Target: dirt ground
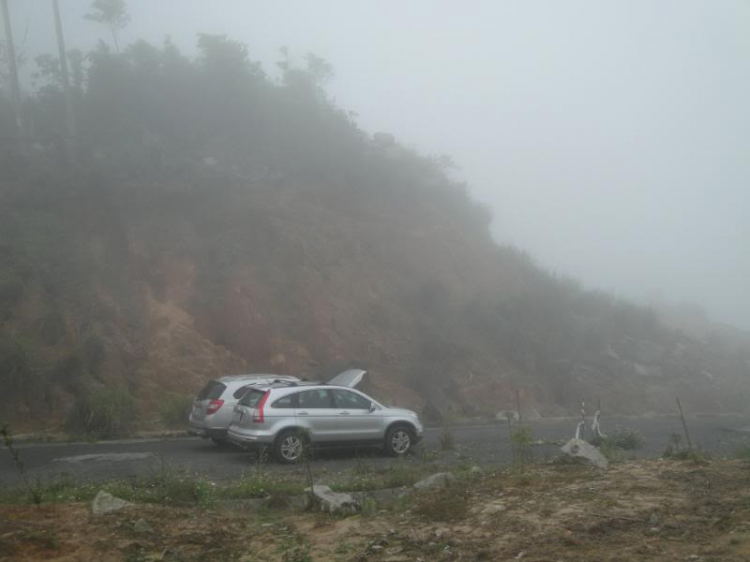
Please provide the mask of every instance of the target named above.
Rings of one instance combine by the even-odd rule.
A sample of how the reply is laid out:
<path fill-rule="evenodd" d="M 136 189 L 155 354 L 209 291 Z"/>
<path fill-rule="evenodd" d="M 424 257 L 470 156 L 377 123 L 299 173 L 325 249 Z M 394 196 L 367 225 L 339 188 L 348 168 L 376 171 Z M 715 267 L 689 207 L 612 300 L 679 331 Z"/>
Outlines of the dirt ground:
<path fill-rule="evenodd" d="M 360 515 L 341 517 L 279 509 L 249 510 L 221 508 L 171 507 L 142 504 L 102 516 L 92 516 L 89 504 L 48 504 L 40 506 L 0 506 L 0 560 L 108 561 L 170 561 L 215 560 L 304 562 L 315 561 L 420 561 L 451 560 L 610 561 L 655 560 L 750 561 L 750 463 L 739 461 L 715 461 L 704 464 L 662 460 L 619 463 L 604 473 L 581 465 L 550 465 L 529 467 L 524 473 L 498 472 L 469 473 L 446 488 L 409 495 L 386 509 L 367 504 Z"/>

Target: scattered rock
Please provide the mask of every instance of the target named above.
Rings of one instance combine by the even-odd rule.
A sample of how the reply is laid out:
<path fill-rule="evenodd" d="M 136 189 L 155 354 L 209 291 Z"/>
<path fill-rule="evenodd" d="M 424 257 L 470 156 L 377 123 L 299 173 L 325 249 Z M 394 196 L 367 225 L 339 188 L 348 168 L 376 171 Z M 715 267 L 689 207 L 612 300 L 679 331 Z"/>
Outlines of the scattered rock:
<path fill-rule="evenodd" d="M 571 457 L 583 458 L 595 466 L 602 469 L 608 468 L 609 462 L 596 447 L 581 439 L 574 438 L 567 442 L 561 449 L 562 452 Z"/>
<path fill-rule="evenodd" d="M 478 466 L 475 465 L 471 467 L 469 471 L 470 474 L 480 474 L 482 473 L 482 469 Z"/>
<path fill-rule="evenodd" d="M 350 494 L 333 492 L 328 486 L 322 485 L 314 485 L 312 489 L 308 488 L 306 490 L 314 499 L 321 511 L 332 513 L 354 513 L 360 510 L 361 506 Z"/>
<path fill-rule="evenodd" d="M 131 507 L 133 504 L 112 495 L 107 492 L 100 490 L 97 494 L 92 502 L 91 507 L 93 515 L 100 515 L 111 512 L 120 510 L 124 508 Z"/>
<path fill-rule="evenodd" d="M 502 512 L 506 510 L 506 506 L 501 503 L 492 503 L 485 507 L 480 513 L 484 516 L 490 516 Z"/>
<path fill-rule="evenodd" d="M 141 534 L 153 534 L 154 530 L 150 524 L 145 520 L 145 519 L 141 518 L 136 521 L 133 528 L 136 533 Z"/>
<path fill-rule="evenodd" d="M 366 547 L 365 552 L 368 554 L 375 554 L 381 552 L 384 548 L 388 546 L 388 542 L 385 538 L 372 542 Z"/>
<path fill-rule="evenodd" d="M 445 487 L 456 478 L 451 473 L 447 472 L 440 472 L 442 473 L 437 473 L 423 479 L 414 484 L 414 489 L 423 490 L 438 487 Z"/>
<path fill-rule="evenodd" d="M 496 413 L 496 420 L 508 421 L 507 420 L 509 416 L 512 422 L 518 422 L 519 418 L 518 413 L 515 411 L 501 410 Z"/>

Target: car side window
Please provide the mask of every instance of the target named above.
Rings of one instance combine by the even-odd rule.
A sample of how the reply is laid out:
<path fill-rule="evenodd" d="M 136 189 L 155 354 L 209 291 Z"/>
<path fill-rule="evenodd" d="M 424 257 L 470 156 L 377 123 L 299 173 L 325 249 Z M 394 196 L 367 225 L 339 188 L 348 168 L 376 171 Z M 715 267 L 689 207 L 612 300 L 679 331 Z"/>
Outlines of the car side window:
<path fill-rule="evenodd" d="M 298 394 L 298 407 L 302 409 L 327 408 L 331 408 L 333 407 L 328 390 L 322 389 L 318 389 L 316 390 L 312 390 L 304 391 Z"/>
<path fill-rule="evenodd" d="M 369 409 L 371 405 L 371 401 L 356 393 L 345 390 L 332 390 L 337 408 L 350 409 Z"/>
<path fill-rule="evenodd" d="M 275 401 L 272 405 L 273 408 L 282 409 L 286 409 L 293 408 L 297 407 L 297 400 L 299 393 L 289 395 L 285 396 Z"/>

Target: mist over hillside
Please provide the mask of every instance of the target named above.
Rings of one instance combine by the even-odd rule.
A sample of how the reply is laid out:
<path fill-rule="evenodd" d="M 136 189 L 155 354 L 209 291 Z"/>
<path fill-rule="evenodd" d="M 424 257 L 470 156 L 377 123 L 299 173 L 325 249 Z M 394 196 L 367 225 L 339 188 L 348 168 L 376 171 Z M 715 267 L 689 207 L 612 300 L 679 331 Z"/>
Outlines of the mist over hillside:
<path fill-rule="evenodd" d="M 490 234 L 491 213 L 451 177 L 449 159 L 428 157 L 403 146 L 389 133 L 367 134 L 329 98 L 324 87 L 335 69 L 315 54 L 296 60 L 284 54 L 279 62 L 280 78 L 271 78 L 240 43 L 218 35 L 200 35 L 197 57 L 187 57 L 173 44 L 134 43 L 118 52 L 103 43 L 90 53 L 71 52 L 72 104 L 78 131 L 72 152 L 66 149 L 66 123 L 59 62 L 53 56 L 39 60 L 36 90 L 22 106 L 29 142 L 16 143 L 8 97 L 0 97 L 0 138 L 5 139 L 0 167 L 0 370 L 4 379 L 3 414 L 30 428 L 77 428 L 95 403 L 102 400 L 123 412 L 136 412 L 140 427 L 157 421 L 163 392 L 178 398 L 191 395 L 210 377 L 243 372 L 269 372 L 321 378 L 351 365 L 370 370 L 369 390 L 383 401 L 418 408 L 429 416 L 488 417 L 514 406 L 518 390 L 528 411 L 554 416 L 578 411 L 581 401 L 600 402 L 607 411 L 632 414 L 672 411 L 675 395 L 692 411 L 742 411 L 750 399 L 750 339 L 741 331 L 731 337 L 710 326 L 701 333 L 677 328 L 651 308 L 637 306 L 552 274 L 516 248 L 496 245 Z"/>

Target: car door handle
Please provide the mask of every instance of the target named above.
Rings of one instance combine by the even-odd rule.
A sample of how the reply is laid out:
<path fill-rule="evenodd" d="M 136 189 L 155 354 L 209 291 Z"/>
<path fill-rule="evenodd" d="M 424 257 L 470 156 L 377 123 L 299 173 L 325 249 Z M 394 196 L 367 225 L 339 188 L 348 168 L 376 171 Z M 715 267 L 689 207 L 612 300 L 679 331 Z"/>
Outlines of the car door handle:
<path fill-rule="evenodd" d="M 298 410 L 297 415 L 301 416 L 305 416 L 309 414 L 308 413 L 307 411 L 299 411 Z"/>
<path fill-rule="evenodd" d="M 338 413 L 340 414 L 338 415 L 350 415 L 350 412 L 348 411 L 342 411 Z"/>

